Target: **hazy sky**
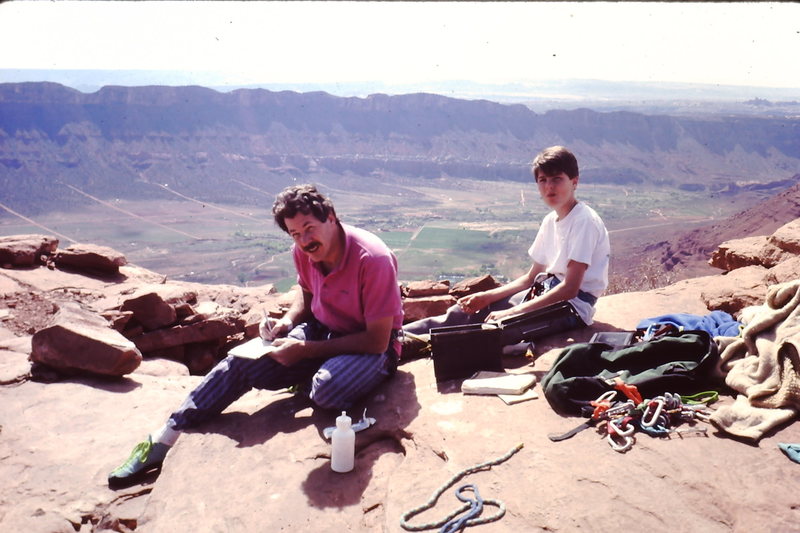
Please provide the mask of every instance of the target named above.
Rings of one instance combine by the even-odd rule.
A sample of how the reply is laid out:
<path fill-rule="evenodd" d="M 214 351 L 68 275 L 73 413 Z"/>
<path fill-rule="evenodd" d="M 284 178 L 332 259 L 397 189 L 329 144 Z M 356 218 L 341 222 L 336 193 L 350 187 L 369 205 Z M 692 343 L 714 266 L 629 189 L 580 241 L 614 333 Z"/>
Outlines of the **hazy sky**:
<path fill-rule="evenodd" d="M 620 81 L 665 81 L 800 88 L 800 69 L 795 65 L 800 47 L 800 3 L 647 3 L 429 2 L 40 2 L 18 1 L 0 3 L 0 69 L 131 69 L 205 71 L 222 72 L 230 83 L 283 83 L 381 81 L 388 83 L 452 80 L 498 83 L 572 78 Z"/>

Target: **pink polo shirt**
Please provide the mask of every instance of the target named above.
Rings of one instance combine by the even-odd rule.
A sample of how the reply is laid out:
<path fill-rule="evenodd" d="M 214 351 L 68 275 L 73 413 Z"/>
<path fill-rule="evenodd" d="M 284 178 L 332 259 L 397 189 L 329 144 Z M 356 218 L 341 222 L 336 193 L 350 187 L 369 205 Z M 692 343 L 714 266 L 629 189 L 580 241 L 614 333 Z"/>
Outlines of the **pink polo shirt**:
<path fill-rule="evenodd" d="M 344 334 L 365 331 L 367 323 L 390 316 L 394 317 L 393 329 L 402 328 L 403 314 L 399 286 L 397 280 L 397 261 L 394 255 L 381 239 L 370 232 L 342 223 L 346 239 L 344 254 L 337 268 L 327 275 L 298 247 L 294 247 L 293 256 L 298 276 L 298 282 L 304 290 L 312 294 L 311 310 L 316 319 L 333 331 Z"/>

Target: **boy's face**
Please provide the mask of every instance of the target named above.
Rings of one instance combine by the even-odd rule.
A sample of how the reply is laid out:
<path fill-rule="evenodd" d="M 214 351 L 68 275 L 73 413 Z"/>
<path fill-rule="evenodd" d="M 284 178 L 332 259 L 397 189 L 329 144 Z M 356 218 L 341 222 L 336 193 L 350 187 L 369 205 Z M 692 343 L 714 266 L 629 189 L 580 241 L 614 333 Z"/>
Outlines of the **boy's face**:
<path fill-rule="evenodd" d="M 320 222 L 314 215 L 298 213 L 295 217 L 284 219 L 289 234 L 297 246 L 315 262 L 322 262 L 331 261 L 337 256 L 339 249 L 339 227 L 334 216 L 330 215 L 324 222 Z"/>
<path fill-rule="evenodd" d="M 575 201 L 575 193 L 578 183 L 578 177 L 571 178 L 563 172 L 553 175 L 547 175 L 540 172 L 536 180 L 539 192 L 546 205 L 557 211 L 565 207 L 571 208 Z"/>

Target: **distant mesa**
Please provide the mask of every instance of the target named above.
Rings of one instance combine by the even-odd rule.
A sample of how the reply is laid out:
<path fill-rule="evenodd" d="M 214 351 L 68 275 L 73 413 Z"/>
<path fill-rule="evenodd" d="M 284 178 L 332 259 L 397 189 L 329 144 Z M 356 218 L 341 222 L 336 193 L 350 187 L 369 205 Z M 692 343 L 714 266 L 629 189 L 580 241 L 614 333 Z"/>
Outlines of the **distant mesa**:
<path fill-rule="evenodd" d="M 0 83 L 0 196 L 9 206 L 33 213 L 57 205 L 70 184 L 93 196 L 144 199 L 160 194 L 147 184 L 158 183 L 217 203 L 254 203 L 251 185 L 269 189 L 289 177 L 310 180 L 323 176 L 419 179 L 434 179 L 444 176 L 465 179 L 527 181 L 530 157 L 545 143 L 571 145 L 580 155 L 584 182 L 594 183 L 651 185 L 694 191 L 737 191 L 744 187 L 760 187 L 777 192 L 800 166 L 800 124 L 794 117 L 731 115 L 649 115 L 627 111 L 601 112 L 589 109 L 553 110 L 538 114 L 522 104 L 502 104 L 485 100 L 464 100 L 431 94 L 371 95 L 365 98 L 343 98 L 320 92 L 274 92 L 262 89 L 241 89 L 225 93 L 202 87 L 106 87 L 88 95 L 57 83 Z M 738 185 L 750 179 L 753 185 Z"/>

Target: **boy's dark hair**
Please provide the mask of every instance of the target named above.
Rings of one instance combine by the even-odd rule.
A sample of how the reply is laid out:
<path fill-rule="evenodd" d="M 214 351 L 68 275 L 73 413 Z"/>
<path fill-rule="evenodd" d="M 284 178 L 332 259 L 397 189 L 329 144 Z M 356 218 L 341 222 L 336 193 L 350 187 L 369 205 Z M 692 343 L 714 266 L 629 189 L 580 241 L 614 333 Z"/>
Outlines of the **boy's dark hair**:
<path fill-rule="evenodd" d="M 532 163 L 532 171 L 535 179 L 538 179 L 539 173 L 549 176 L 553 176 L 563 172 L 570 178 L 576 178 L 580 174 L 576 157 L 566 148 L 562 146 L 554 146 L 545 149 L 538 154 L 534 159 Z"/>
<path fill-rule="evenodd" d="M 289 233 L 284 219 L 294 217 L 299 213 L 307 215 L 312 215 L 321 222 L 325 222 L 331 213 L 338 222 L 333 204 L 329 199 L 317 191 L 315 185 L 303 184 L 287 187 L 277 195 L 272 210 L 275 221 L 282 230 Z"/>

